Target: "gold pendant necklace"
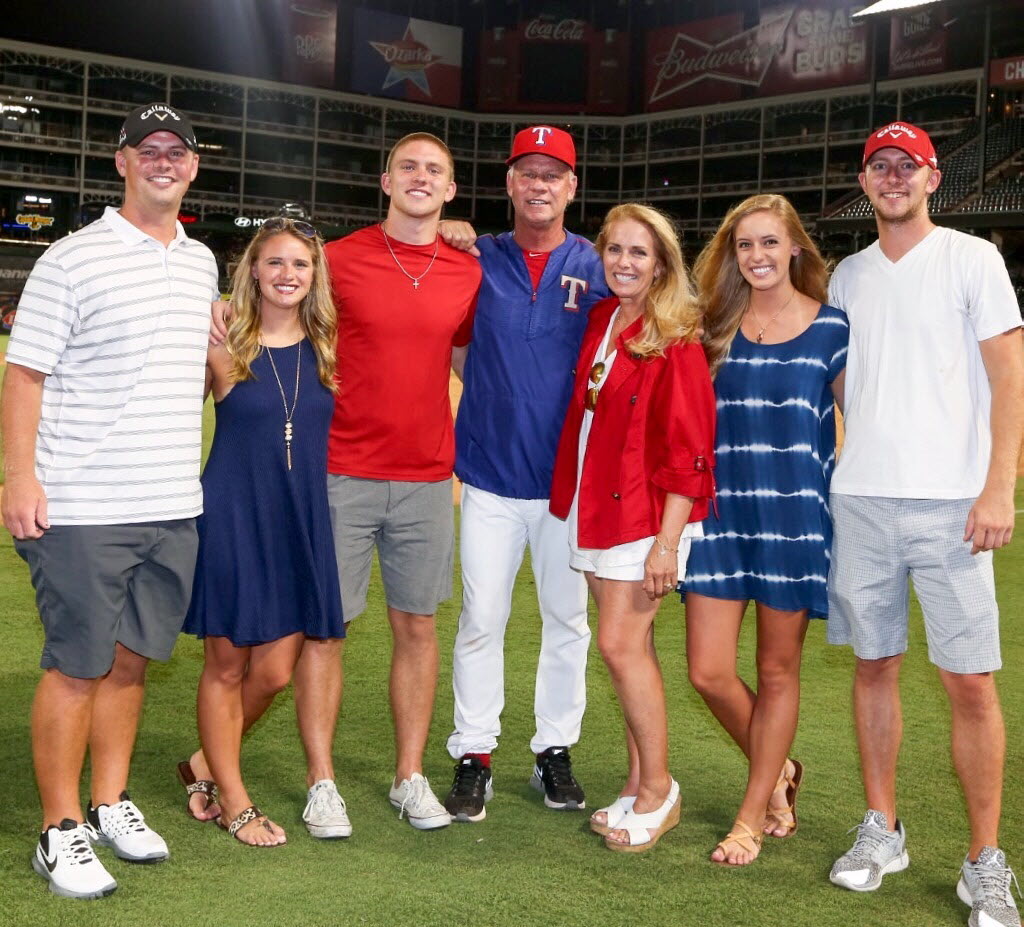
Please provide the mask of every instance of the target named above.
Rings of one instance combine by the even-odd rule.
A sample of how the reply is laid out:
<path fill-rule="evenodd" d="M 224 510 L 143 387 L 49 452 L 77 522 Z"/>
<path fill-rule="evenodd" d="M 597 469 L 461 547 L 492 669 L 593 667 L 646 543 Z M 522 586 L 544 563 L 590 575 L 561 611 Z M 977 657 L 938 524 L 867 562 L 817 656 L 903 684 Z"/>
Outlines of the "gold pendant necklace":
<path fill-rule="evenodd" d="M 293 425 L 292 420 L 297 404 L 299 392 L 299 380 L 301 365 L 301 351 L 302 339 L 298 343 L 296 367 L 295 391 L 291 409 L 289 409 L 282 383 L 277 371 L 271 348 L 261 341 L 261 345 L 265 348 L 271 364 L 272 370 L 280 392 L 285 414 L 284 438 L 285 442 L 287 467 L 290 472 L 292 468 L 291 447 L 293 436 Z"/>
<path fill-rule="evenodd" d="M 781 314 L 788 306 L 796 294 L 795 287 L 790 296 L 782 306 L 768 321 L 762 325 L 761 320 L 757 313 L 754 309 L 752 303 L 749 307 L 750 312 L 754 315 L 756 323 L 760 326 L 759 331 L 756 337 L 756 343 L 761 344 L 766 330 Z"/>

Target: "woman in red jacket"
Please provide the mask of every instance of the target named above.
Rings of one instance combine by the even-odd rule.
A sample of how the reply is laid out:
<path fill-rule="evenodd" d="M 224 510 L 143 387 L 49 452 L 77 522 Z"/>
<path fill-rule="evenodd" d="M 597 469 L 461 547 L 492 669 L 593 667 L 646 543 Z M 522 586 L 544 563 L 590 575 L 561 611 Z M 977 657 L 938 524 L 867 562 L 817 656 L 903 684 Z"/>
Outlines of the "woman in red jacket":
<path fill-rule="evenodd" d="M 683 577 L 690 536 L 698 534 L 713 494 L 714 398 L 707 362 L 698 338 L 699 316 L 677 239 L 668 218 L 650 207 L 628 203 L 610 210 L 596 243 L 613 296 L 592 308 L 582 345 L 574 388 L 556 459 L 550 506 L 553 514 L 570 520 L 571 566 L 584 572 L 598 609 L 598 642 L 626 719 L 630 772 L 618 800 L 594 813 L 591 823 L 610 849 L 635 852 L 648 849 L 679 820 L 679 787 L 668 771 L 666 708 L 661 674 L 654 646 L 653 622 L 662 597 Z"/>

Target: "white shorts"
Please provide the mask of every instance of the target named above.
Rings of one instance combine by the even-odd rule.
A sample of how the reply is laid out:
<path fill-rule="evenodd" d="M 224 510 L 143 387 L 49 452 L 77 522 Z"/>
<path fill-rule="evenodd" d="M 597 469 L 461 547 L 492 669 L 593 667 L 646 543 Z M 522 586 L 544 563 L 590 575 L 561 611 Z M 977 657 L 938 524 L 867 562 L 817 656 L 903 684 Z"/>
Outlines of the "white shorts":
<path fill-rule="evenodd" d="M 573 569 L 584 572 L 593 572 L 597 578 L 627 581 L 642 581 L 644 577 L 644 564 L 654 542 L 654 536 L 618 545 L 604 550 L 581 548 L 576 545 L 577 531 L 571 529 L 569 538 L 570 554 L 570 565 Z M 703 537 L 703 527 L 701 522 L 693 522 L 686 525 L 679 543 L 677 558 L 677 574 L 680 581 L 684 578 L 691 540 L 695 537 Z"/>

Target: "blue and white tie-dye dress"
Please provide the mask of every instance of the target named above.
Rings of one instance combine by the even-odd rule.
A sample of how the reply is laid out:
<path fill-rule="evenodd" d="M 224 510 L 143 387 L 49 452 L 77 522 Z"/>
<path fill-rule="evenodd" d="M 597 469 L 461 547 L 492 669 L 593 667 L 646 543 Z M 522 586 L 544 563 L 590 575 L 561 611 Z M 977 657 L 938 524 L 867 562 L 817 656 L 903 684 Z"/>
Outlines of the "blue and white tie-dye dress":
<path fill-rule="evenodd" d="M 810 617 L 827 617 L 827 577 L 832 530 L 828 506 L 828 487 L 835 460 L 835 418 L 831 382 L 845 369 L 849 330 L 845 312 L 824 304 L 812 324 L 800 335 L 782 344 L 756 344 L 738 332 L 715 381 L 718 420 L 715 475 L 717 486 L 718 515 L 711 513 L 704 523 L 704 539 L 694 538 L 687 567 L 686 590 L 711 597 L 736 600 L 752 599 L 781 610 L 807 610 Z"/>

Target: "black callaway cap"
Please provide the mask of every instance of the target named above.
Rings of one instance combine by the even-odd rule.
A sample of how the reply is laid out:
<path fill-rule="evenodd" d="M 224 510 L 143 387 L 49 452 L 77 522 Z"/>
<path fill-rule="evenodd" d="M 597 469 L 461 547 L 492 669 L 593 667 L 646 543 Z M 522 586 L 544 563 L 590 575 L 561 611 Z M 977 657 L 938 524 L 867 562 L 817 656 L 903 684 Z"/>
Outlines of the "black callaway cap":
<path fill-rule="evenodd" d="M 118 144 L 119 150 L 127 146 L 135 147 L 150 134 L 161 131 L 168 131 L 178 136 L 191 151 L 197 152 L 198 147 L 191 121 L 187 115 L 169 104 L 161 103 L 153 103 L 138 107 L 127 116 L 121 128 Z"/>

